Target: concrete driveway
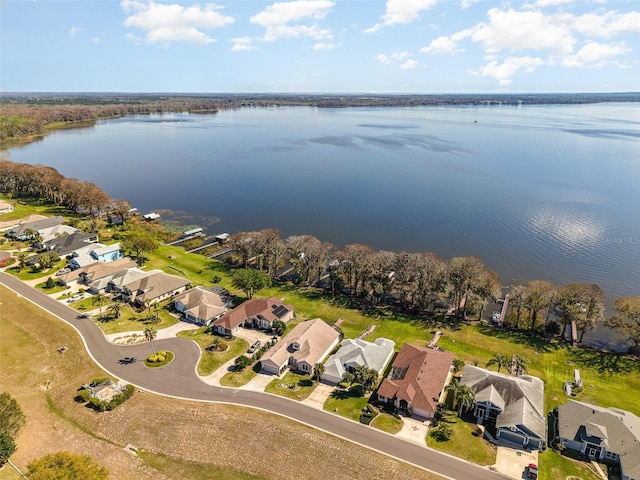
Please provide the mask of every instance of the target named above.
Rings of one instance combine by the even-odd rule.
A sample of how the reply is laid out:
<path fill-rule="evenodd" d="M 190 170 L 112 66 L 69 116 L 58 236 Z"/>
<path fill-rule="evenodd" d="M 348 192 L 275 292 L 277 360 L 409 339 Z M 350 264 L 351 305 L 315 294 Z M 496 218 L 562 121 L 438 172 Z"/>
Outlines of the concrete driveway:
<path fill-rule="evenodd" d="M 306 405 L 322 410 L 324 404 L 327 399 L 335 389 L 335 386 L 328 385 L 323 383 L 318 383 L 308 398 L 303 401 Z"/>
<path fill-rule="evenodd" d="M 512 448 L 498 446 L 497 451 L 496 464 L 494 465 L 495 470 L 513 479 L 521 480 L 526 478 L 525 469 L 530 463 L 538 464 L 538 451 L 536 450 L 530 452 L 525 450 L 517 450 Z"/>
<path fill-rule="evenodd" d="M 424 446 L 426 445 L 426 437 L 430 423 L 429 420 L 418 418 L 414 418 L 403 416 L 402 418 L 403 424 L 402 429 L 395 435 L 408 441 Z"/>
<path fill-rule="evenodd" d="M 259 340 L 263 346 L 267 342 L 271 341 L 272 335 L 260 330 L 250 329 L 240 327 L 235 333 L 236 336 L 245 340 L 251 345 L 255 342 Z"/>

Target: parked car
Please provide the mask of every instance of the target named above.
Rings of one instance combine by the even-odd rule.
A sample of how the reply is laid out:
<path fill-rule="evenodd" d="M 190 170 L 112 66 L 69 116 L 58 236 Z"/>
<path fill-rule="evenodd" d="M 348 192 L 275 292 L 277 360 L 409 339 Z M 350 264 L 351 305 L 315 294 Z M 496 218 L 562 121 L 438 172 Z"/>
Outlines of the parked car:
<path fill-rule="evenodd" d="M 531 463 L 526 467 L 527 478 L 533 479 L 537 479 L 538 477 L 538 468 L 536 464 Z"/>
<path fill-rule="evenodd" d="M 253 353 L 258 349 L 260 348 L 261 342 L 262 341 L 258 340 L 253 344 L 252 344 L 248 350 L 248 353 L 252 354 Z"/>
<path fill-rule="evenodd" d="M 72 271 L 71 270 L 70 268 L 64 268 L 60 270 L 54 275 L 58 276 L 63 275 Z"/>
<path fill-rule="evenodd" d="M 71 303 L 84 298 L 84 294 L 75 294 L 67 300 L 67 303 Z"/>

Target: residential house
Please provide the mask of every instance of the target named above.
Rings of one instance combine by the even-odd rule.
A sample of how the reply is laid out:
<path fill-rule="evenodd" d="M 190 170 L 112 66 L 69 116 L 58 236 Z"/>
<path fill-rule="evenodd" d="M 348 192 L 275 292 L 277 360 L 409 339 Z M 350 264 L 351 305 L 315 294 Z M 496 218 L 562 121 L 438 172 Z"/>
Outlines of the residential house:
<path fill-rule="evenodd" d="M 445 387 L 449 382 L 453 372 L 452 368 L 454 355 L 447 352 L 408 344 L 404 344 L 394 360 L 388 377 L 383 380 L 377 392 L 379 402 L 394 405 L 398 410 L 407 412 L 408 414 L 430 419 L 434 416 L 436 409 L 446 396 Z"/>
<path fill-rule="evenodd" d="M 185 291 L 174 299 L 176 311 L 181 312 L 184 320 L 201 325 L 208 326 L 227 312 L 227 308 L 232 304 L 232 296 L 225 289 L 208 290 L 201 287 L 196 287 Z"/>
<path fill-rule="evenodd" d="M 43 219 L 22 223 L 7 230 L 5 234 L 7 237 L 19 240 L 25 240 L 29 237 L 28 232 L 31 231 L 39 232 L 41 230 L 47 229 L 58 225 L 62 225 L 65 219 L 61 216 L 56 216 L 54 217 L 46 217 Z"/>
<path fill-rule="evenodd" d="M 306 374 L 311 374 L 315 365 L 323 360 L 333 349 L 339 343 L 341 335 L 338 331 L 321 319 L 317 318 L 303 322 L 297 325 L 283 338 L 275 345 L 265 352 L 261 359 L 261 367 L 264 372 L 278 375 L 284 372 L 286 368 Z"/>
<path fill-rule="evenodd" d="M 69 260 L 69 265 L 73 268 L 81 268 L 97 261 L 104 262 L 109 262 L 123 258 L 121 243 L 117 243 L 110 245 L 105 245 L 100 243 L 96 243 L 77 249 Z"/>
<path fill-rule="evenodd" d="M 325 370 L 320 380 L 334 385 L 340 383 L 345 372 L 353 373 L 357 367 L 362 366 L 375 370 L 380 376 L 394 353 L 395 347 L 395 342 L 384 338 L 377 338 L 374 343 L 359 339 L 347 339 L 343 341 L 338 351 L 329 357 L 325 363 Z"/>
<path fill-rule="evenodd" d="M 58 236 L 42 242 L 42 246 L 48 251 L 53 251 L 57 253 L 60 258 L 64 258 L 70 255 L 72 255 L 75 250 L 85 247 L 89 244 L 98 242 L 98 235 L 95 233 L 88 233 L 77 232 L 66 235 Z"/>
<path fill-rule="evenodd" d="M 122 394 L 125 390 L 126 385 L 123 383 L 118 381 L 114 382 L 110 378 L 97 385 L 82 385 L 89 393 L 91 397 L 106 403 L 110 402 L 116 395 Z"/>
<path fill-rule="evenodd" d="M 127 284 L 122 287 L 122 296 L 127 301 L 141 306 L 154 304 L 181 293 L 185 291 L 190 284 L 190 280 L 174 275 L 167 274 L 161 271 L 156 271 L 146 276 Z"/>
<path fill-rule="evenodd" d="M 17 228 L 18 226 L 26 223 L 33 222 L 39 220 L 43 220 L 49 218 L 43 215 L 35 214 L 31 214 L 33 215 L 28 215 L 19 219 L 0 222 L 0 231 L 6 232 L 6 231 Z"/>
<path fill-rule="evenodd" d="M 144 271 L 136 267 L 132 267 L 124 270 L 120 270 L 111 275 L 106 290 L 116 296 L 123 296 L 124 292 L 128 285 L 133 283 L 147 276 L 157 272 L 160 272 L 161 270 Z"/>
<path fill-rule="evenodd" d="M 102 293 L 109 289 L 109 285 L 114 276 L 119 273 L 136 267 L 137 263 L 128 257 L 110 262 L 96 262 L 74 272 L 78 271 L 79 282 L 88 286 L 88 291 L 93 294 Z"/>
<path fill-rule="evenodd" d="M 10 212 L 14 210 L 13 204 L 0 200 L 0 214 L 2 214 Z"/>
<path fill-rule="evenodd" d="M 272 328 L 274 322 L 278 320 L 287 322 L 294 317 L 294 307 L 283 303 L 276 297 L 272 297 L 265 299 L 255 297 L 246 301 L 228 313 L 216 320 L 213 324 L 214 331 L 222 335 L 231 335 L 238 330 L 240 326 L 265 330 Z"/>
<path fill-rule="evenodd" d="M 38 234 L 40 235 L 40 240 L 35 244 L 39 248 L 45 247 L 43 243 L 57 238 L 74 234 L 80 232 L 77 228 L 62 224 L 38 230 Z M 93 234 L 96 236 L 96 242 L 97 240 L 97 235 Z"/>
<path fill-rule="evenodd" d="M 610 407 L 604 408 L 569 399 L 566 404 L 558 405 L 557 439 L 564 447 L 579 452 L 596 461 L 618 463 L 622 480 L 640 480 L 640 418 L 628 411 Z"/>
<path fill-rule="evenodd" d="M 475 394 L 474 416 L 479 424 L 495 425 L 496 438 L 516 445 L 520 448 L 541 449 L 545 448 L 546 434 L 546 427 L 544 405 L 544 384 L 542 380 L 536 377 L 525 375 L 516 377 L 469 365 L 464 368 L 460 383 L 469 386 Z"/>

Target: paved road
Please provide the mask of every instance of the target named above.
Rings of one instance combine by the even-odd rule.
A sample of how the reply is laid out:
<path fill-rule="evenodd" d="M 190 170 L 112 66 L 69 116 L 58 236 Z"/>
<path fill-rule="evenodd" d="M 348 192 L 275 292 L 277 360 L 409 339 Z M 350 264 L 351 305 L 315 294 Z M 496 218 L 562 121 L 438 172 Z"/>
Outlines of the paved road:
<path fill-rule="evenodd" d="M 459 480 L 504 480 L 504 476 L 462 460 L 406 441 L 372 428 L 282 397 L 264 393 L 208 385 L 201 381 L 195 372 L 201 349 L 193 341 L 178 338 L 153 341 L 156 349 L 171 350 L 177 357 L 171 364 L 159 369 L 145 368 L 142 360 L 151 352 L 149 343 L 127 346 L 119 346 L 109 343 L 100 329 L 93 321 L 86 319 L 76 319 L 76 311 L 24 283 L 10 275 L 0 272 L 0 283 L 70 324 L 79 332 L 89 353 L 98 364 L 111 375 L 142 388 L 157 393 L 187 399 L 226 403 L 256 408 L 279 414 L 444 476 Z M 141 361 L 124 365 L 119 362 L 124 357 L 133 357 Z"/>

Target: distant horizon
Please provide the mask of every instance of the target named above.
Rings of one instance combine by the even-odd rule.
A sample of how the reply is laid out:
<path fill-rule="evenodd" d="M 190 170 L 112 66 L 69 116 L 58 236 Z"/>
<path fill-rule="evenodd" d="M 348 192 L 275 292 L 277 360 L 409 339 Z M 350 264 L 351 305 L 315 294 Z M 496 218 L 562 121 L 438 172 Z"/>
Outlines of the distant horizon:
<path fill-rule="evenodd" d="M 529 95 L 533 96 L 556 95 L 640 95 L 640 90 L 636 91 L 561 91 L 535 92 L 478 92 L 391 92 L 363 91 L 289 91 L 259 92 L 205 91 L 124 91 L 108 90 L 100 91 L 96 90 L 60 91 L 28 91 L 0 91 L 0 96 L 5 95 L 93 95 L 97 94 L 104 95 L 178 95 L 182 96 L 195 95 L 203 96 L 210 95 L 249 96 L 263 95 L 270 96 L 285 95 L 289 96 L 302 95 L 326 95 L 330 96 L 345 95 L 399 96 L 452 96 L 473 95 L 508 96 Z"/>

